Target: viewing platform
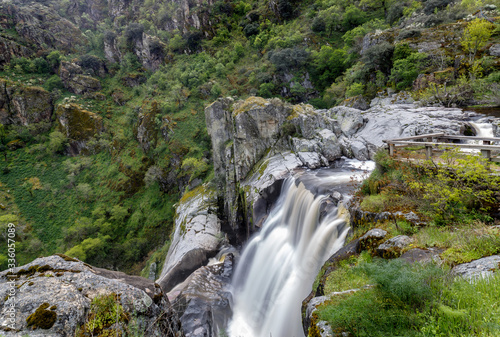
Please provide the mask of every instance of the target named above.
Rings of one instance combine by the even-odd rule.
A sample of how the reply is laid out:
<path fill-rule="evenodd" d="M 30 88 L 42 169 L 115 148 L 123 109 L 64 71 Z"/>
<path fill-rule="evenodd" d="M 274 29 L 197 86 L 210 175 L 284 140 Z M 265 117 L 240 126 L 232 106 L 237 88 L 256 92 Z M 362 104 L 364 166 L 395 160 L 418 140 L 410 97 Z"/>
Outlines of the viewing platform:
<path fill-rule="evenodd" d="M 472 136 L 450 135 L 443 133 L 433 133 L 431 134 L 426 134 L 409 137 L 399 138 L 382 141 L 389 145 L 388 146 L 390 156 L 394 156 L 397 147 L 420 146 L 425 147 L 425 151 L 426 159 L 431 159 L 433 151 L 433 149 L 440 149 L 448 147 L 458 147 L 462 149 L 471 149 L 480 150 L 483 156 L 490 161 L 496 162 L 500 162 L 500 158 L 497 153 L 500 153 L 500 137 L 480 137 Z M 457 141 L 477 141 L 483 144 L 459 143 L 452 142 Z"/>

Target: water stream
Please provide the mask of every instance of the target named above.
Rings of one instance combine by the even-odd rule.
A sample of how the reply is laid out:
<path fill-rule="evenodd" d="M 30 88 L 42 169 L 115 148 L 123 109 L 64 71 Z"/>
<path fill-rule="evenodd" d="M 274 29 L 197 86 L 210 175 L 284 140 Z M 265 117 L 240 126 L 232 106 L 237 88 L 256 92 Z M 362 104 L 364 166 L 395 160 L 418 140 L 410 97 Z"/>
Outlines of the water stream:
<path fill-rule="evenodd" d="M 339 216 L 337 208 L 333 207 L 326 215 L 321 213 L 322 205 L 328 196 L 322 194 L 315 196 L 310 192 L 311 186 L 316 188 L 315 193 L 331 193 L 331 186 L 345 186 L 353 175 L 361 175 L 363 171 L 353 172 L 347 168 L 334 170 L 313 172 L 296 179 L 288 178 L 283 185 L 280 197 L 265 222 L 260 232 L 250 240 L 244 249 L 233 280 L 233 318 L 228 328 L 229 336 L 234 337 L 304 337 L 301 321 L 301 303 L 311 290 L 311 286 L 324 261 L 343 245 L 348 229 L 343 218 Z M 349 161 L 348 165 L 360 166 L 361 162 Z"/>

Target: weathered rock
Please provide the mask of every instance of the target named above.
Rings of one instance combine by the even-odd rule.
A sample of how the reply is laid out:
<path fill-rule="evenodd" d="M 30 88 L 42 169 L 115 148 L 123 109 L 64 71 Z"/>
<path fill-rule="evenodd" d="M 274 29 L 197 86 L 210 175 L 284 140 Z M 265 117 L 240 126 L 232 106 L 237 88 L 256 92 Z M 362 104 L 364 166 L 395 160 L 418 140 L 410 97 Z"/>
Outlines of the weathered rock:
<path fill-rule="evenodd" d="M 90 76 L 83 75 L 83 71 L 81 67 L 75 63 L 65 62 L 67 61 L 62 61 L 60 65 L 59 71 L 59 75 L 64 85 L 67 90 L 76 94 L 83 94 L 98 91 L 102 89 L 100 81 Z"/>
<path fill-rule="evenodd" d="M 350 137 L 354 135 L 364 124 L 364 120 L 361 115 L 360 110 L 351 108 L 341 107 L 336 107 L 329 110 L 330 115 L 338 121 L 342 132 L 345 136 Z"/>
<path fill-rule="evenodd" d="M 328 160 L 319 154 L 315 152 L 299 152 L 297 154 L 302 163 L 310 169 L 314 169 L 318 168 L 322 166 L 327 166 L 328 164 Z"/>
<path fill-rule="evenodd" d="M 192 191 L 185 193 L 176 210 L 177 214 L 175 224 L 175 230 L 170 248 L 166 257 L 161 276 L 157 281 L 164 291 L 168 292 L 178 284 L 182 282 L 192 273 L 199 268 L 207 263 L 209 258 L 215 256 L 217 249 L 222 238 L 220 235 L 221 230 L 219 221 L 216 215 L 216 211 L 217 201 L 215 192 L 202 185 Z"/>
<path fill-rule="evenodd" d="M 230 284 L 233 268 L 233 255 L 230 254 L 225 257 L 224 262 L 202 267 L 197 270 L 186 280 L 173 289 L 168 295 L 172 302 L 173 306 L 179 314 L 183 330 L 187 337 L 219 336 L 221 331 L 226 327 L 231 314 L 231 310 L 230 305 L 231 301 Z"/>
<path fill-rule="evenodd" d="M 149 152 L 150 149 L 156 147 L 157 138 L 157 134 L 158 134 L 155 120 L 156 114 L 154 109 L 149 111 L 141 113 L 138 119 L 136 132 L 137 136 L 136 136 L 142 148 L 145 153 Z"/>
<path fill-rule="evenodd" d="M 337 137 L 333 131 L 327 129 L 323 129 L 319 131 L 318 130 L 316 138 L 319 140 L 318 145 L 319 145 L 321 154 L 329 161 L 333 161 L 340 158 L 342 155 L 342 151 L 340 143 Z"/>
<path fill-rule="evenodd" d="M 492 45 L 489 50 L 489 54 L 492 56 L 500 57 L 500 44 L 497 43 Z"/>
<path fill-rule="evenodd" d="M 399 258 L 400 259 L 412 264 L 417 263 L 440 262 L 441 260 L 439 255 L 444 251 L 441 249 L 433 249 L 435 248 L 426 249 L 414 248 L 402 254 Z"/>
<path fill-rule="evenodd" d="M 148 330 L 147 335 L 156 336 L 162 335 L 162 327 L 157 322 L 159 315 L 171 313 L 171 309 L 167 299 L 162 299 L 161 292 L 152 281 L 136 276 L 129 276 L 125 274 L 92 267 L 80 261 L 62 255 L 39 258 L 24 266 L 0 273 L 1 313 L 0 327 L 4 336 L 74 336 L 76 329 L 84 323 L 89 310 L 92 299 L 100 295 L 117 294 L 120 302 L 126 312 L 137 316 L 141 323 L 139 327 L 143 331 Z M 40 311 L 50 311 L 52 319 L 34 330 L 28 327 L 27 318 L 38 309 Z M 16 312 L 14 325 L 14 330 L 9 330 L 10 322 L 6 313 L 11 303 L 14 303 Z M 174 315 L 168 315 L 165 323 L 175 331 L 179 331 L 179 322 L 175 320 Z M 12 287 L 15 287 L 15 295 L 9 297 Z"/>
<path fill-rule="evenodd" d="M 143 32 L 142 38 L 136 41 L 135 46 L 135 53 L 138 58 L 146 69 L 154 71 L 158 69 L 163 62 L 165 44 L 158 39 L 157 37 L 153 37 L 144 33 Z"/>
<path fill-rule="evenodd" d="M 498 272 L 500 268 L 500 255 L 495 255 L 476 260 L 471 262 L 458 265 L 453 268 L 452 271 L 455 274 L 470 280 L 481 278 L 485 278 L 491 276 L 494 272 Z"/>
<path fill-rule="evenodd" d="M 103 126 L 102 117 L 92 112 L 85 110 L 79 105 L 72 103 L 68 103 L 64 104 L 60 104 L 55 111 L 58 118 L 60 130 L 66 135 L 70 142 L 72 154 L 79 154 L 86 145 L 86 141 L 98 134 L 103 130 Z"/>
<path fill-rule="evenodd" d="M 366 110 L 370 108 L 370 104 L 369 103 L 364 96 L 360 95 L 357 96 L 349 98 L 340 103 L 339 106 L 342 106 L 356 109 L 361 110 Z"/>
<path fill-rule="evenodd" d="M 28 57 L 36 54 L 38 51 L 52 49 L 67 52 L 74 52 L 75 48 L 83 46 L 87 44 L 87 39 L 76 26 L 69 21 L 63 18 L 52 8 L 36 2 L 29 3 L 2 3 L 1 13 L 2 15 L 2 28 L 16 32 L 11 36 L 7 35 L 9 38 L 0 37 L 0 66 L 9 62 L 14 57 Z"/>
<path fill-rule="evenodd" d="M 382 244 L 377 247 L 376 251 L 379 256 L 385 258 L 392 258 L 400 256 L 403 250 L 408 247 L 413 240 L 409 237 L 405 235 L 399 235 L 386 241 Z"/>
<path fill-rule="evenodd" d="M 379 245 L 380 242 L 386 237 L 387 233 L 387 231 L 377 228 L 370 230 L 366 233 L 359 239 L 360 249 L 363 250 L 370 250 L 374 248 Z"/>
<path fill-rule="evenodd" d="M 52 98 L 49 92 L 40 87 L 32 87 L 19 85 L 0 79 L 0 122 L 5 125 L 12 124 L 25 126 L 36 123 L 45 122 L 50 122 L 53 110 Z"/>

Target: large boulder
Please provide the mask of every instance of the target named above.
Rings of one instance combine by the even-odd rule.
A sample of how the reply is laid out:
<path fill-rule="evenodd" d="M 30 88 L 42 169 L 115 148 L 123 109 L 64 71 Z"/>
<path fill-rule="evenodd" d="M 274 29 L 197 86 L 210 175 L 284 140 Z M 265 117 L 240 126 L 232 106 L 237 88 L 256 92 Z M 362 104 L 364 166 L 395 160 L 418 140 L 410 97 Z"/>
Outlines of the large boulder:
<path fill-rule="evenodd" d="M 231 315 L 231 278 L 233 271 L 233 254 L 225 255 L 224 261 L 202 267 L 191 274 L 189 278 L 172 290 L 168 295 L 173 307 L 179 316 L 183 331 L 187 337 L 195 337 L 220 336 L 226 327 Z"/>
<path fill-rule="evenodd" d="M 185 193 L 176 210 L 175 232 L 162 270 L 162 273 L 157 282 L 165 292 L 168 292 L 178 284 L 182 282 L 192 273 L 199 268 L 207 263 L 209 258 L 215 256 L 222 238 L 220 224 L 216 214 L 217 201 L 215 192 L 211 190 L 204 184 L 192 191 Z"/>
<path fill-rule="evenodd" d="M 459 264 L 452 269 L 452 272 L 457 275 L 463 277 L 467 279 L 472 280 L 480 278 L 485 278 L 491 276 L 500 269 L 500 255 L 495 255 L 476 260 L 468 263 Z"/>
<path fill-rule="evenodd" d="M 137 317 L 140 323 L 138 328 L 149 336 L 163 336 L 165 325 L 180 333 L 179 325 L 167 299 L 152 281 L 140 277 L 93 267 L 75 259 L 62 255 L 54 255 L 49 257 L 39 258 L 24 266 L 14 268 L 0 273 L 0 308 L 1 312 L 0 327 L 3 336 L 74 336 L 77 329 L 85 323 L 93 299 L 99 296 L 113 295 L 128 315 Z M 15 309 L 15 315 L 8 315 L 13 305 Z M 125 329 L 124 325 L 118 329 Z"/>
<path fill-rule="evenodd" d="M 79 154 L 86 146 L 86 142 L 91 138 L 99 134 L 103 129 L 103 124 L 102 117 L 92 112 L 83 109 L 80 105 L 73 103 L 65 103 L 57 106 L 56 113 L 59 123 L 59 128 L 64 135 L 69 139 L 71 148 L 71 154 Z"/>

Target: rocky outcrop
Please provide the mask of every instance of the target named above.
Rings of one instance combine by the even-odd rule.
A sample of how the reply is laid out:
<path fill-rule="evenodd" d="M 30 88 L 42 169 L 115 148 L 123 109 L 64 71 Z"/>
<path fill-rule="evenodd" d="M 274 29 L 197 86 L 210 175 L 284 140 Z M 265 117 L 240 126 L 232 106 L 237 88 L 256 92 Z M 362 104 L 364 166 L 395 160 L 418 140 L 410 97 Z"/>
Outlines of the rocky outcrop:
<path fill-rule="evenodd" d="M 74 336 L 77 329 L 85 323 L 93 299 L 98 296 L 115 295 L 117 300 L 128 315 L 137 317 L 138 328 L 148 336 L 163 336 L 166 327 L 181 334 L 179 323 L 167 299 L 162 295 L 161 291 L 152 281 L 139 277 L 92 267 L 78 260 L 63 255 L 55 256 L 39 258 L 24 266 L 15 268 L 0 273 L 0 308 L 2 315 L 0 326 L 3 336 Z M 8 314 L 12 304 L 16 307 L 12 322 Z M 124 325 L 114 329 L 125 329 Z"/>
<path fill-rule="evenodd" d="M 56 113 L 59 124 L 59 128 L 63 134 L 65 134 L 70 142 L 70 154 L 79 154 L 86 145 L 86 141 L 100 133 L 103 129 L 103 124 L 102 117 L 92 112 L 85 110 L 80 105 L 73 103 L 65 103 L 57 106 Z"/>
<path fill-rule="evenodd" d="M 144 152 L 147 153 L 150 149 L 155 147 L 157 139 L 157 128 L 155 120 L 156 114 L 154 108 L 153 110 L 149 110 L 140 114 L 138 120 L 136 132 L 136 137 L 140 144 Z"/>
<path fill-rule="evenodd" d="M 0 122 L 5 125 L 12 124 L 25 126 L 41 122 L 50 122 L 53 110 L 52 98 L 49 92 L 40 87 L 24 86 L 0 79 Z"/>
<path fill-rule="evenodd" d="M 154 71 L 158 69 L 163 62 L 164 54 L 164 48 L 167 46 L 157 38 L 143 33 L 141 38 L 135 42 L 135 53 L 138 58 L 142 64 L 146 69 Z"/>
<path fill-rule="evenodd" d="M 8 38 L 4 37 L 0 37 L 0 50 L 3 59 L 0 59 L 0 66 L 11 61 L 11 57 L 18 57 L 34 55 L 40 50 L 52 49 L 59 50 L 66 52 L 73 52 L 78 48 L 87 44 L 87 39 L 76 26 L 69 21 L 63 18 L 53 9 L 38 2 L 30 2 L 29 4 L 23 5 L 16 5 L 8 3 L 3 3 L 1 9 L 0 18 L 2 22 L 2 27 L 8 30 L 11 29 L 17 32 Z"/>
<path fill-rule="evenodd" d="M 90 76 L 83 75 L 83 70 L 78 64 L 64 61 L 62 61 L 60 65 L 59 71 L 59 75 L 66 89 L 71 92 L 79 95 L 98 91 L 102 89 L 100 81 Z"/>
<path fill-rule="evenodd" d="M 196 270 L 207 263 L 209 258 L 216 255 L 222 237 L 220 223 L 216 214 L 217 201 L 215 192 L 209 189 L 205 184 L 192 191 L 185 193 L 176 210 L 177 214 L 175 222 L 175 230 L 171 244 L 162 270 L 162 274 L 157 281 L 164 291 L 168 292 L 175 286 L 183 281 Z"/>
<path fill-rule="evenodd" d="M 234 231 L 250 233 L 252 228 L 260 220 L 254 217 L 256 203 L 265 189 L 298 167 L 316 168 L 326 166 L 343 155 L 347 157 L 365 160 L 372 158 L 378 149 L 386 146 L 382 140 L 428 133 L 443 132 L 450 134 L 462 134 L 468 121 L 475 113 L 450 108 L 418 107 L 406 92 L 391 96 L 379 97 L 372 101 L 371 108 L 365 111 L 341 106 L 326 110 L 316 110 L 308 105 L 291 105 L 278 99 L 268 100 L 256 97 L 251 97 L 244 101 L 235 101 L 231 98 L 220 99 L 206 108 L 205 112 L 207 128 L 212 140 L 214 167 L 215 174 L 224 198 L 224 213 Z M 274 168 L 269 180 L 266 168 L 270 163 Z M 238 228 L 239 224 L 244 224 L 245 229 Z"/>

